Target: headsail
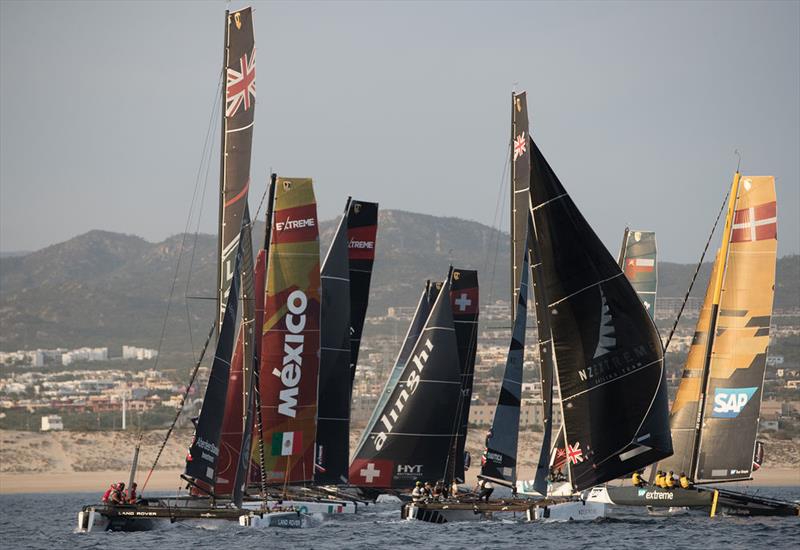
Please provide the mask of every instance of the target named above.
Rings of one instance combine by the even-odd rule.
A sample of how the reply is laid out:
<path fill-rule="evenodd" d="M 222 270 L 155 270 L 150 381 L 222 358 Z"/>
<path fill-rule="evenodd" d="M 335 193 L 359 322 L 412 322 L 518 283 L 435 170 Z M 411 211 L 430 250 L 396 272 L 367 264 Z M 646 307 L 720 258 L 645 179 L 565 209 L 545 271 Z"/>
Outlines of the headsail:
<path fill-rule="evenodd" d="M 454 426 L 462 385 L 455 332 L 450 301 L 451 276 L 448 276 L 407 362 L 398 383 L 380 414 L 378 423 L 371 431 L 350 466 L 350 482 L 357 486 L 387 488 L 404 488 L 413 486 L 419 479 L 438 479 L 444 477 L 448 458 L 455 440 Z"/>
<path fill-rule="evenodd" d="M 626 227 L 623 239 L 619 262 L 620 266 L 636 291 L 651 318 L 654 318 L 657 288 L 657 252 L 655 232 L 647 231 L 631 230 Z"/>
<path fill-rule="evenodd" d="M 582 490 L 629 473 L 670 455 L 672 450 L 668 421 L 668 407 L 662 347 L 656 328 L 627 279 L 573 202 L 531 138 L 528 143 L 531 157 L 530 191 L 536 238 L 541 256 L 544 293 L 547 298 L 558 381 L 560 388 L 572 485 L 575 490 Z"/>
<path fill-rule="evenodd" d="M 247 202 L 250 179 L 251 154 L 255 103 L 255 52 L 252 16 L 252 9 L 248 7 L 238 11 L 227 13 L 225 34 L 226 38 L 224 66 L 226 83 L 223 92 L 223 103 L 224 113 L 221 130 L 222 136 L 220 177 L 221 181 L 219 205 L 218 254 L 219 261 L 217 277 L 218 301 L 218 321 L 221 327 L 227 296 L 230 288 L 242 219 Z"/>
<path fill-rule="evenodd" d="M 350 340 L 351 344 L 350 359 L 351 382 L 354 380 L 366 312 L 368 306 L 369 294 L 372 272 L 375 257 L 378 216 L 378 203 L 351 200 L 347 212 L 347 233 L 349 264 L 350 294 Z"/>
<path fill-rule="evenodd" d="M 265 452 L 265 475 L 268 483 L 300 482 L 313 480 L 319 360 L 320 288 L 319 242 L 316 204 L 311 179 L 277 178 L 273 222 L 269 255 L 259 382 Z"/>
<path fill-rule="evenodd" d="M 213 486 L 218 465 L 221 430 L 230 370 L 230 366 L 237 326 L 239 275 L 241 252 L 237 246 L 237 253 L 234 259 L 234 270 L 224 315 L 218 338 L 214 357 L 200 415 L 196 422 L 195 433 L 186 460 L 185 474 L 208 486 Z"/>
<path fill-rule="evenodd" d="M 491 428 L 486 438 L 485 451 L 481 461 L 481 476 L 509 486 L 514 486 L 516 482 L 516 471 L 523 369 L 526 325 L 529 269 L 528 253 L 526 253 L 522 264 L 520 284 L 517 297 L 516 311 L 501 389 Z"/>
<path fill-rule="evenodd" d="M 254 282 L 251 229 L 248 206 L 245 204 L 241 241 L 241 261 L 242 315 L 230 370 L 220 440 L 220 456 L 213 491 L 217 496 L 230 495 L 233 491 L 243 444 L 250 441 L 251 427 L 247 421 L 248 414 L 252 405 L 253 373 L 255 358 L 255 338 L 254 327 L 255 305 L 254 301 L 255 293 Z"/>
<path fill-rule="evenodd" d="M 318 399 L 317 453 L 314 479 L 316 483 L 346 483 L 349 463 L 349 438 L 351 389 L 350 333 L 351 307 L 348 250 L 347 219 L 351 204 L 349 198 L 344 212 L 336 231 L 322 267 L 321 278 L 322 305 L 321 318 L 321 346 Z"/>

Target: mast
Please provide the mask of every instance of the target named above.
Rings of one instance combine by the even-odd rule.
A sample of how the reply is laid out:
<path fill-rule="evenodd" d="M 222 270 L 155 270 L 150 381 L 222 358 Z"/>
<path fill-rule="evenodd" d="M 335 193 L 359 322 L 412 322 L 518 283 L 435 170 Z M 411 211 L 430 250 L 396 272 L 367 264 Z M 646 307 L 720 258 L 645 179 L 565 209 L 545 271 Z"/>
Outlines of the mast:
<path fill-rule="evenodd" d="M 624 270 L 625 267 L 624 264 L 626 253 L 627 246 L 630 230 L 629 226 L 625 226 L 621 247 L 618 258 L 618 263 L 620 267 Z"/>
<path fill-rule="evenodd" d="M 519 289 L 523 259 L 526 253 L 526 239 L 528 228 L 528 219 L 530 208 L 529 190 L 530 182 L 530 153 L 528 145 L 529 134 L 526 92 L 512 93 L 512 130 L 510 154 L 511 172 L 511 195 L 510 200 L 511 214 L 510 218 L 511 230 L 511 254 L 510 263 L 511 278 L 510 299 L 512 324 L 516 313 L 516 297 Z"/>
<path fill-rule="evenodd" d="M 219 182 L 217 260 L 218 264 L 217 271 L 216 297 L 217 327 L 221 326 L 223 313 L 222 308 L 222 261 L 223 239 L 223 214 L 225 198 L 225 176 L 226 142 L 227 129 L 225 108 L 227 91 L 224 83 L 228 65 L 228 51 L 230 11 L 225 9 L 225 20 L 222 73 L 221 78 L 222 83 L 221 90 L 221 102 L 220 115 L 222 120 L 220 130 L 220 169 Z"/>
<path fill-rule="evenodd" d="M 692 476 L 696 475 L 698 463 L 698 452 L 701 438 L 702 424 L 703 419 L 709 380 L 709 369 L 711 361 L 719 310 L 719 305 L 723 281 L 726 269 L 734 215 L 738 194 L 739 183 L 741 175 L 737 170 L 734 175 L 730 192 L 730 200 L 723 232 L 722 243 L 718 256 L 719 266 L 713 285 L 710 324 L 707 337 L 705 358 L 703 366 L 698 408 L 695 426 L 695 435 L 693 447 L 695 451 L 692 455 L 692 459 L 690 471 Z"/>

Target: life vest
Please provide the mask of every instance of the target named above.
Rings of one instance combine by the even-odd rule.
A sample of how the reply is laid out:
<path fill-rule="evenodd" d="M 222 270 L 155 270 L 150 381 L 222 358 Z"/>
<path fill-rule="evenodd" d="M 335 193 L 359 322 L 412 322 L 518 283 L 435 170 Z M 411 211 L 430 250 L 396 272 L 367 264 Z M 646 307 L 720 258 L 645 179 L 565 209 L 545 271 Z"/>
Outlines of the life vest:
<path fill-rule="evenodd" d="M 102 502 L 108 502 L 112 493 L 116 490 L 116 486 L 112 484 L 104 493 L 102 498 Z"/>
<path fill-rule="evenodd" d="M 638 487 L 642 483 L 641 478 L 638 472 L 634 472 L 632 476 L 632 481 L 633 485 Z"/>
<path fill-rule="evenodd" d="M 673 488 L 675 485 L 675 480 L 673 476 L 669 475 L 667 475 L 665 479 L 665 484 L 667 488 Z"/>
<path fill-rule="evenodd" d="M 137 498 L 136 491 L 137 490 L 132 488 L 127 491 L 126 498 L 126 502 L 133 503 L 135 503 Z"/>
<path fill-rule="evenodd" d="M 685 489 L 687 489 L 690 487 L 690 483 L 689 479 L 685 476 L 680 477 L 680 486 Z"/>

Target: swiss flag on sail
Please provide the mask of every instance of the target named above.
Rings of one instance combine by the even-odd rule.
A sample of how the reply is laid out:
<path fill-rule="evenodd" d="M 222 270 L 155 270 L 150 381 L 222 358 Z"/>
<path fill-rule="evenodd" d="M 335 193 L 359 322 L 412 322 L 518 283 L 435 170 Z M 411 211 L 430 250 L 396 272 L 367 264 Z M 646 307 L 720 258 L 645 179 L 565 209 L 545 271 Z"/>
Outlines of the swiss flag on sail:
<path fill-rule="evenodd" d="M 745 242 L 772 239 L 776 239 L 777 233 L 776 202 L 774 201 L 752 207 L 736 210 L 732 227 L 732 231 L 731 242 Z"/>
<path fill-rule="evenodd" d="M 479 304 L 478 289 L 479 288 L 474 287 L 470 288 L 451 290 L 451 305 L 454 315 L 458 315 L 473 314 L 477 312 Z"/>
<path fill-rule="evenodd" d="M 351 465 L 349 471 L 349 480 L 351 484 L 358 486 L 391 487 L 392 476 L 394 464 L 392 460 L 368 459 L 355 459 Z"/>

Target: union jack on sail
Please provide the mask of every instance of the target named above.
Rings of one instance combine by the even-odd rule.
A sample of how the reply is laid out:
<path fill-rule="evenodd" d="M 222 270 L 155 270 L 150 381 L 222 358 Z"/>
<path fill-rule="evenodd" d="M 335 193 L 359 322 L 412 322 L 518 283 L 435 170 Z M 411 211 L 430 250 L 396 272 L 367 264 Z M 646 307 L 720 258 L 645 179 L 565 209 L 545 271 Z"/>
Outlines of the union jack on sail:
<path fill-rule="evenodd" d="M 256 98 L 255 77 L 255 69 L 256 53 L 254 48 L 249 59 L 246 53 L 239 59 L 240 67 L 240 71 L 231 68 L 227 68 L 226 98 L 226 116 L 231 117 L 236 114 L 240 106 L 244 105 L 244 111 L 248 110 L 251 105 L 251 100 L 250 95 Z"/>

